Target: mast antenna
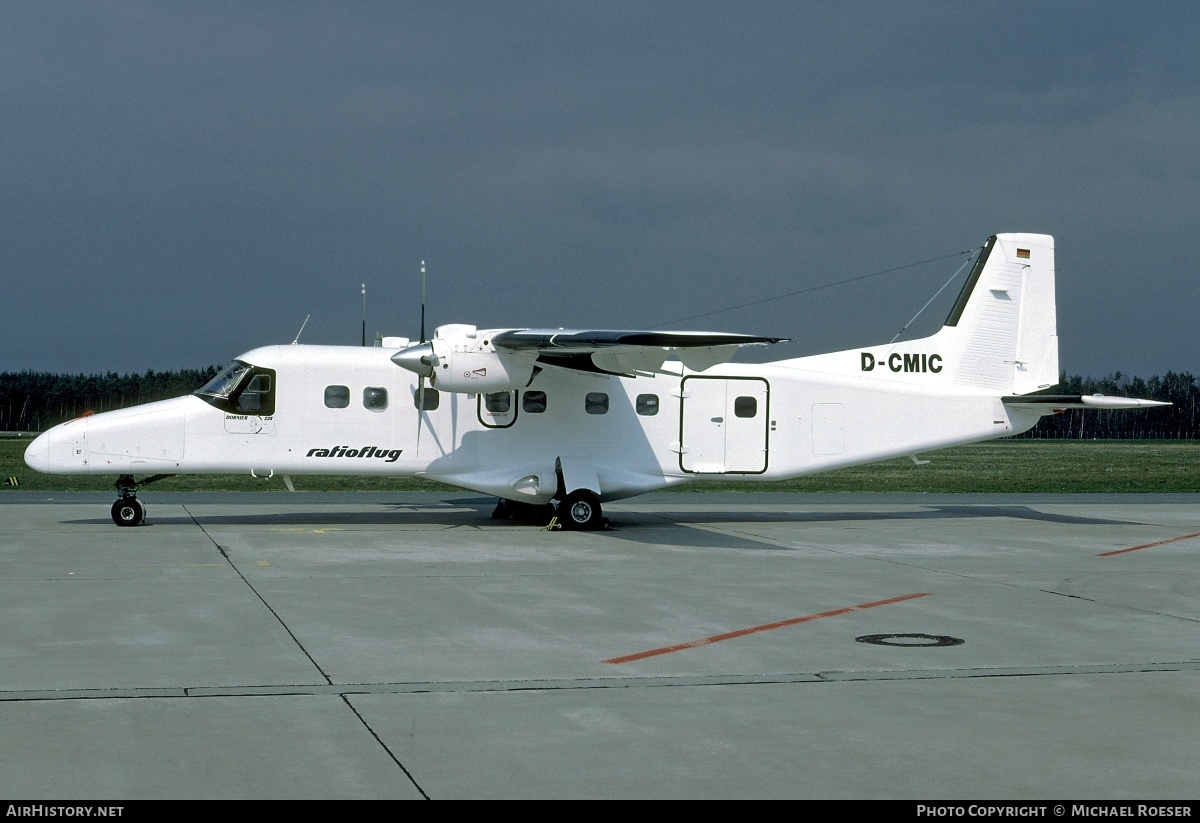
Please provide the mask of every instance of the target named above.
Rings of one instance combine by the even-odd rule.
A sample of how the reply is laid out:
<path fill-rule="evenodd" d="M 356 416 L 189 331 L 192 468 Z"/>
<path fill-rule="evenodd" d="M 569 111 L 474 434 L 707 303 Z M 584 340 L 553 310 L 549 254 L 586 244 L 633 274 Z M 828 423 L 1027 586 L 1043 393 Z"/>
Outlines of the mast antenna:
<path fill-rule="evenodd" d="M 306 318 L 296 336 L 290 345 L 298 345 L 298 341 L 308 321 L 311 317 L 311 314 L 307 314 Z"/>

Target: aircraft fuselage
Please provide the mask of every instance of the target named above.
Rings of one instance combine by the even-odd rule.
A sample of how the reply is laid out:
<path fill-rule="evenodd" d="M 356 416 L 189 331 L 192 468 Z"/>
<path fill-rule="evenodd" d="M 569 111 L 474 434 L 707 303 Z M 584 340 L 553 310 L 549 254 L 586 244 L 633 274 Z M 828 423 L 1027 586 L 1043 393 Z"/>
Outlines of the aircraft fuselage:
<path fill-rule="evenodd" d="M 879 379 L 866 368 L 859 374 L 832 374 L 806 367 L 806 358 L 754 365 L 729 363 L 697 373 L 669 361 L 659 373 L 634 378 L 545 367 L 522 389 L 489 393 L 438 392 L 424 386 L 424 409 L 418 409 L 418 378 L 391 361 L 397 349 L 317 346 L 271 346 L 250 351 L 235 361 L 247 367 L 236 400 L 198 394 L 72 420 L 44 434 L 28 451 L 30 466 L 54 473 L 130 475 L 221 473 L 419 476 L 510 499 L 544 503 L 554 497 L 564 474 L 573 486 L 592 488 L 605 500 L 618 499 L 677 484 L 713 479 L 777 480 L 1013 434 L 1033 426 L 1039 415 L 1007 408 L 995 394 L 963 391 L 927 368 L 912 382 Z"/>

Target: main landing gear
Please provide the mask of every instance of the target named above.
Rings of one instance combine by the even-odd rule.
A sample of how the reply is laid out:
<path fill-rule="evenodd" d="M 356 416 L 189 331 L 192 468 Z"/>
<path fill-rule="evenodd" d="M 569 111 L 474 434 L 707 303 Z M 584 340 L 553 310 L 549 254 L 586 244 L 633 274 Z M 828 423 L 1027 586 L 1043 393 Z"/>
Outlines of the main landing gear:
<path fill-rule="evenodd" d="M 500 498 L 492 514 L 492 518 L 496 520 L 511 520 L 519 523 L 544 526 L 549 523 L 556 513 L 555 507 L 550 503 L 542 504 L 535 504 L 521 501 L 509 500 Z"/>
<path fill-rule="evenodd" d="M 557 508 L 551 504 L 534 504 L 518 501 L 500 499 L 491 515 L 494 520 L 511 520 L 522 523 L 541 525 L 555 523 L 563 529 L 574 530 L 596 530 L 606 528 L 607 522 L 603 516 L 599 496 L 590 490 L 581 489 L 570 493 L 558 503 Z"/>
<path fill-rule="evenodd" d="M 598 495 L 588 489 L 579 489 L 568 494 L 559 506 L 558 511 L 559 520 L 566 529 L 581 530 L 594 530 L 604 528 L 605 522 L 602 513 L 600 499 Z"/>
<path fill-rule="evenodd" d="M 116 525 L 124 527 L 138 526 L 144 524 L 146 513 L 145 505 L 136 498 L 136 491 L 143 486 L 175 475 L 159 474 L 138 482 L 130 475 L 121 475 L 114 485 L 118 491 L 119 496 L 111 508 L 111 516 Z"/>

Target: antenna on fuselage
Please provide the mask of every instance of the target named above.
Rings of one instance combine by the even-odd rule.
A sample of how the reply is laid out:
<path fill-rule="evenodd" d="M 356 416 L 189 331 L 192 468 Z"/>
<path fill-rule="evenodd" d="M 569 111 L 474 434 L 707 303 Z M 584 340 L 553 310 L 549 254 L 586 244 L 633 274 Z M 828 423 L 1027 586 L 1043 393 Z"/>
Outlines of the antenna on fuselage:
<path fill-rule="evenodd" d="M 298 345 L 298 341 L 308 321 L 311 317 L 310 313 L 306 318 L 296 336 L 290 345 Z"/>

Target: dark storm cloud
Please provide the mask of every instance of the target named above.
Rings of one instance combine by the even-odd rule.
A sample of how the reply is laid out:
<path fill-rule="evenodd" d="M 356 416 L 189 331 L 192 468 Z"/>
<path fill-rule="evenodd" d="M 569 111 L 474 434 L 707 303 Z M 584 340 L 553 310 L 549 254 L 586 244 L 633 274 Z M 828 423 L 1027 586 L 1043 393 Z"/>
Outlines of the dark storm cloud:
<path fill-rule="evenodd" d="M 196 4 L 5 4 L 0 11 L 2 221 L 0 276 L 5 288 L 0 368 L 86 371 L 165 369 L 221 362 L 252 346 L 290 340 L 310 312 L 304 342 L 358 343 L 361 283 L 368 283 L 368 331 L 417 335 L 418 260 L 429 261 L 430 323 L 467 322 L 482 326 L 649 326 L 963 250 L 999 231 L 1042 231 L 1057 236 L 1062 366 L 1073 373 L 1196 371 L 1191 314 L 1200 294 L 1190 244 L 1198 204 L 1197 12 L 1185 4 L 603 3 Z M 789 355 L 889 340 L 958 267 L 956 258 L 891 276 L 706 317 L 688 326 L 794 337 Z M 939 323 L 951 294 L 921 322 Z"/>

